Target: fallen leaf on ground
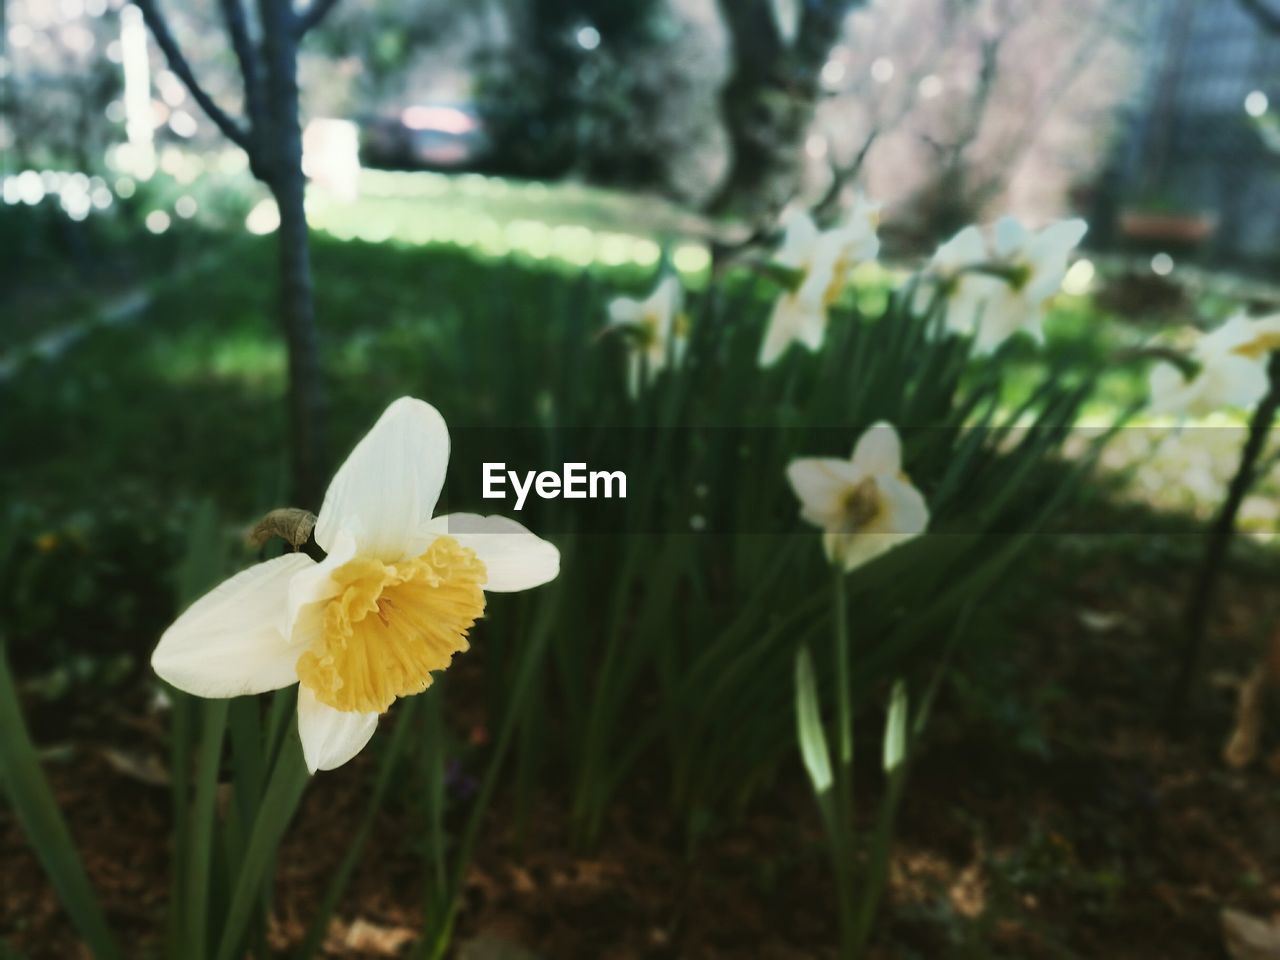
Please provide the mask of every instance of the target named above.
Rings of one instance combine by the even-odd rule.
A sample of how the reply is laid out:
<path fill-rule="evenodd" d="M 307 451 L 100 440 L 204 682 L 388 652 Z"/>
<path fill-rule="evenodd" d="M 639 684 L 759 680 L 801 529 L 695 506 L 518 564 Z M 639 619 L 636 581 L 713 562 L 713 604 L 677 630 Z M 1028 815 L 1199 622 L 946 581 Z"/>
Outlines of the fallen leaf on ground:
<path fill-rule="evenodd" d="M 331 921 L 324 947 L 325 953 L 338 956 L 350 956 L 354 954 L 390 957 L 398 956 L 402 948 L 418 938 L 418 932 L 408 927 L 380 925 L 358 917 L 349 926 L 337 919 Z"/>
<path fill-rule="evenodd" d="M 153 756 L 144 756 L 110 747 L 102 747 L 101 754 L 113 770 L 123 775 L 152 786 L 166 787 L 170 785 L 169 773 L 163 764 Z"/>
<path fill-rule="evenodd" d="M 1221 918 L 1225 947 L 1232 960 L 1280 960 L 1280 921 L 1263 919 L 1226 907 L 1221 913 Z"/>

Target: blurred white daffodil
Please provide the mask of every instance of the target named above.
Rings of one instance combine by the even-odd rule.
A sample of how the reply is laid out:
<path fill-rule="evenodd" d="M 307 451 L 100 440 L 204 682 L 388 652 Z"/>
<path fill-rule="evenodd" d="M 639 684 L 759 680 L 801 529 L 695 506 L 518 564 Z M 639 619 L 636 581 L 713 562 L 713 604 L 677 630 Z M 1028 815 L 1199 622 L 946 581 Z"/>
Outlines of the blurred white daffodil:
<path fill-rule="evenodd" d="M 519 591 L 551 581 L 559 573 L 559 551 L 509 518 L 465 514 L 431 517 L 444 481 L 449 453 L 448 427 L 434 406 L 404 397 L 391 404 L 338 471 L 327 492 L 314 529 L 315 540 L 328 554 L 319 564 L 301 552 L 287 554 L 242 571 L 197 601 L 165 632 L 151 658 L 156 674 L 177 688 L 201 697 L 224 698 L 261 693 L 298 683 L 298 727 L 307 767 L 312 771 L 339 767 L 361 750 L 373 734 L 379 717 L 397 698 L 419 693 L 432 683 L 432 671 L 447 669 L 454 654 L 468 649 L 467 632 L 485 609 L 485 591 Z"/>
<path fill-rule="evenodd" d="M 1253 408 L 1268 390 L 1267 358 L 1269 353 L 1280 348 L 1280 315 L 1253 320 L 1242 314 L 1236 314 L 1213 330 L 1199 335 L 1190 351 L 1186 371 L 1170 361 L 1155 364 L 1149 375 L 1150 411 L 1154 413 L 1204 416 L 1228 407 Z"/>
<path fill-rule="evenodd" d="M 683 313 L 683 289 L 677 276 L 670 274 L 660 280 L 649 296 L 642 300 L 625 297 L 614 298 L 608 306 L 610 327 L 629 335 L 628 388 L 632 397 L 638 396 L 642 387 L 670 364 L 679 366 L 688 343 L 688 319 Z"/>
<path fill-rule="evenodd" d="M 877 231 L 880 206 L 859 198 L 844 225 L 821 232 L 809 215 L 799 211 L 793 212 L 786 221 L 783 241 L 774 259 L 774 264 L 792 277 L 790 288 L 781 294 L 775 303 L 758 359 L 762 366 L 770 366 L 780 358 L 792 342 L 800 342 L 814 351 L 821 346 L 827 325 L 829 308 L 843 290 L 850 272 L 858 263 L 875 259 L 879 250 Z"/>
<path fill-rule="evenodd" d="M 1010 216 L 984 228 L 969 225 L 936 250 L 927 271 L 941 283 L 947 328 L 964 336 L 972 336 L 974 353 L 989 354 L 1015 333 L 1026 332 L 1038 341 L 1043 340 L 1042 323 L 1045 304 L 1060 288 L 1067 271 L 1069 255 L 1088 230 L 1084 221 L 1076 219 L 1055 222 L 1034 233 Z"/>
<path fill-rule="evenodd" d="M 794 460 L 786 471 L 792 487 L 801 503 L 801 517 L 823 530 L 823 545 L 829 559 L 848 572 L 925 531 L 930 517 L 924 498 L 902 470 L 902 452 L 900 438 L 891 424 L 880 422 L 869 428 L 858 441 L 850 459 L 816 458 Z"/>

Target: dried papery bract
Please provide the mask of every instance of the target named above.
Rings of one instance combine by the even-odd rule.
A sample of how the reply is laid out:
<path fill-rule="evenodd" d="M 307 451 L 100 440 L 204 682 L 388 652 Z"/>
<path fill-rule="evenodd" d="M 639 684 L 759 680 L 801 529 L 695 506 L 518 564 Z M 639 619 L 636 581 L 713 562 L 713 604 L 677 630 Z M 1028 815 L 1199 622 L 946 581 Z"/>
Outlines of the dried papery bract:
<path fill-rule="evenodd" d="M 261 550 L 272 538 L 281 538 L 296 551 L 310 540 L 317 519 L 315 514 L 301 508 L 278 508 L 269 512 L 252 528 L 247 537 L 251 546 Z"/>

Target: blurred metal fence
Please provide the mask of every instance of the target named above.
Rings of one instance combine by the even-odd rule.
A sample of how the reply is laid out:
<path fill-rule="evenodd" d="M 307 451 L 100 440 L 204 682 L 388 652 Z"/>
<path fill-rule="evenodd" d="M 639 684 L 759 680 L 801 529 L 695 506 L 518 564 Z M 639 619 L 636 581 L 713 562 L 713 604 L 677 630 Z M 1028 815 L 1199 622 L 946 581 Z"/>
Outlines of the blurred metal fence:
<path fill-rule="evenodd" d="M 1268 263 L 1280 253 L 1280 151 L 1276 108 L 1280 108 L 1280 36 L 1265 31 L 1237 0 L 1165 0 L 1153 5 L 1144 42 L 1143 79 L 1099 191 L 1096 236 L 1112 247 L 1172 249 L 1214 262 Z"/>

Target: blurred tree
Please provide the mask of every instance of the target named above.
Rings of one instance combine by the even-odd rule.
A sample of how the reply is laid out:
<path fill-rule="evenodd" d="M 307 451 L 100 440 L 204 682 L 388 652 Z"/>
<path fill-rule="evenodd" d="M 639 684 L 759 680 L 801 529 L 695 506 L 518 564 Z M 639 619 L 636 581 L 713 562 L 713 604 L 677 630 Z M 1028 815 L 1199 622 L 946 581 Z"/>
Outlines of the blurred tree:
<path fill-rule="evenodd" d="M 6 157 L 20 167 L 42 167 L 60 170 L 71 169 L 87 173 L 100 169 L 106 147 L 111 141 L 115 125 L 107 119 L 107 106 L 120 89 L 120 70 L 106 56 L 107 47 L 119 31 L 115 16 L 64 16 L 48 11 L 43 19 L 27 17 L 10 32 L 5 22 L 7 7 L 0 2 L 0 29 L 7 41 L 4 45 L 3 95 L 0 99 L 0 142 Z"/>
<path fill-rule="evenodd" d="M 1095 182 L 1126 100 L 1139 89 L 1149 0 L 899 0 L 869 5 L 851 15 L 823 73 L 819 108 L 806 145 L 807 196 L 837 197 L 854 180 L 893 209 L 887 219 L 897 241 L 909 246 L 925 245 L 1004 206 L 1032 218 L 1056 216 Z"/>
<path fill-rule="evenodd" d="M 237 119 L 225 112 L 200 84 L 155 0 L 136 0 L 171 68 L 219 130 L 248 154 L 251 172 L 269 188 L 279 208 L 279 310 L 288 350 L 291 477 L 293 504 L 318 509 L 321 490 L 320 462 L 323 413 L 323 395 L 316 337 L 308 229 L 304 204 L 305 178 L 302 168 L 302 140 L 299 116 L 298 51 L 300 40 L 330 12 L 338 0 L 315 0 L 299 12 L 289 0 L 258 0 L 258 15 L 254 31 L 241 0 L 219 0 L 226 34 L 240 69 L 244 91 L 245 118 Z"/>
<path fill-rule="evenodd" d="M 354 95 L 359 109 L 414 98 L 414 91 L 405 89 L 420 61 L 439 51 L 441 41 L 457 37 L 460 24 L 483 15 L 484 4 L 457 4 L 442 0 L 366 0 L 362 3 L 344 5 L 315 32 L 311 50 L 325 58 L 326 68 L 331 70 L 333 61 L 345 60 L 356 66 Z"/>
<path fill-rule="evenodd" d="M 717 0 L 731 38 L 732 54 L 730 75 L 720 98 L 730 146 L 729 167 L 708 208 L 712 214 L 740 214 L 751 221 L 775 216 L 799 191 L 803 164 L 801 148 L 812 123 L 819 97 L 822 71 L 844 30 L 846 16 L 865 0 L 805 0 L 789 5 L 797 9 L 788 12 L 778 0 Z M 785 23 L 790 13 L 794 13 L 793 23 Z"/>
<path fill-rule="evenodd" d="M 1246 10 L 1263 29 L 1274 34 L 1280 34 L 1280 8 L 1275 8 L 1268 6 L 1266 0 L 1238 0 L 1242 8 Z"/>
<path fill-rule="evenodd" d="M 478 99 L 500 163 L 511 172 L 531 176 L 554 177 L 574 172 L 603 183 L 648 186 L 662 181 L 667 157 L 676 146 L 655 135 L 653 116 L 674 92 L 665 48 L 675 27 L 662 0 L 509 0 L 504 4 L 509 37 L 482 50 L 477 57 Z"/>

